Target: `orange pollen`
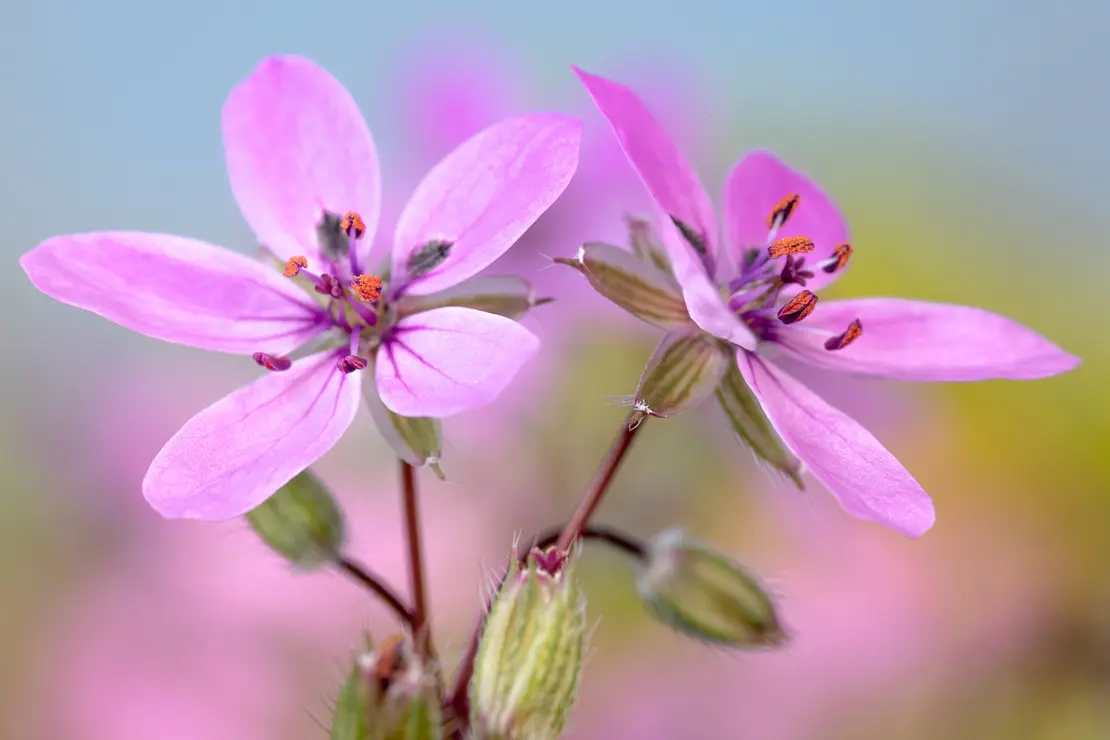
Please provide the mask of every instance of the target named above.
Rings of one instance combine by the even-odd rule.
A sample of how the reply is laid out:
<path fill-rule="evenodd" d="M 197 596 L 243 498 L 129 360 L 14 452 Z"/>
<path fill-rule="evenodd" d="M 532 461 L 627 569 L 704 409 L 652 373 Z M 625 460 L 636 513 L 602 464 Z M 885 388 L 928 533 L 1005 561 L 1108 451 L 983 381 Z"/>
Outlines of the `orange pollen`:
<path fill-rule="evenodd" d="M 352 211 L 348 211 L 344 216 L 341 222 L 341 229 L 350 236 L 353 228 L 355 238 L 361 238 L 365 230 L 365 224 L 359 213 Z"/>
<path fill-rule="evenodd" d="M 788 324 L 795 323 L 804 319 L 813 313 L 818 301 L 818 296 L 807 290 L 803 290 L 782 307 L 778 313 L 778 317 L 783 323 Z"/>
<path fill-rule="evenodd" d="M 806 237 L 802 236 L 796 236 L 782 238 L 772 242 L 768 250 L 770 258 L 778 258 L 784 256 L 812 252 L 815 247 L 813 241 Z"/>
<path fill-rule="evenodd" d="M 796 193 L 792 193 L 782 198 L 774 207 L 767 218 L 766 224 L 768 229 L 774 228 L 777 221 L 780 228 L 786 223 L 800 202 L 800 195 Z"/>
<path fill-rule="evenodd" d="M 371 275 L 359 275 L 353 279 L 351 285 L 352 289 L 363 302 L 371 303 L 375 301 L 380 297 L 382 288 L 382 282 L 379 277 Z"/>
<path fill-rule="evenodd" d="M 844 243 L 834 247 L 833 256 L 837 261 L 831 262 L 823 268 L 826 272 L 830 274 L 843 269 L 846 267 L 854 251 L 850 244 Z"/>
<path fill-rule="evenodd" d="M 852 343 L 862 335 L 862 324 L 858 318 L 852 321 L 847 329 L 841 334 L 825 341 L 825 348 L 830 351 L 840 350 Z"/>
<path fill-rule="evenodd" d="M 283 273 L 285 277 L 294 277 L 303 269 L 307 268 L 308 264 L 307 259 L 303 256 L 295 256 L 285 261 Z"/>

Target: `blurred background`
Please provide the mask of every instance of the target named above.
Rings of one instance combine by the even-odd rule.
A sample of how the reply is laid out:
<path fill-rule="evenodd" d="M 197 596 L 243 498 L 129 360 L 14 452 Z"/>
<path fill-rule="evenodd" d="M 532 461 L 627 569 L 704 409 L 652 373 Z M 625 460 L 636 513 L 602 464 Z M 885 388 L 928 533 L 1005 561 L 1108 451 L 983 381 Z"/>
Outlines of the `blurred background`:
<path fill-rule="evenodd" d="M 165 522 L 145 506 L 139 484 L 151 457 L 188 417 L 257 374 L 252 362 L 151 341 L 36 293 L 15 261 L 50 235 L 121 227 L 186 234 L 253 254 L 258 249 L 228 190 L 218 121 L 224 96 L 264 55 L 301 52 L 331 70 L 355 95 L 376 137 L 385 183 L 384 235 L 420 175 L 466 136 L 507 114 L 553 109 L 581 115 L 587 125 L 582 164 L 568 193 L 492 272 L 518 271 L 559 299 L 525 321 L 546 340 L 542 353 L 498 404 L 447 422 L 446 484 L 420 474 L 438 642 L 448 659 L 459 656 L 480 606 L 479 590 L 517 532 L 530 533 L 566 518 L 624 415 L 610 397 L 631 392 L 658 336 L 592 294 L 571 271 L 543 270 L 546 255 L 571 255 L 583 239 L 624 240 L 622 213 L 647 207 L 645 196 L 569 68 L 571 63 L 635 86 L 695 162 L 711 194 L 747 147 L 767 146 L 823 184 L 852 223 L 857 259 L 828 295 L 892 295 L 975 304 L 1016 318 L 1085 360 L 1075 373 L 1038 382 L 913 386 L 814 376 L 815 388 L 884 441 L 936 500 L 937 526 L 919 541 L 847 517 L 815 480 L 800 494 L 759 472 L 712 407 L 648 426 L 597 519 L 646 536 L 677 523 L 755 569 L 776 587 L 793 640 L 785 651 L 735 655 L 672 636 L 643 613 L 621 559 L 589 549 L 585 577 L 596 634 L 570 738 L 729 738 L 1110 738 L 1110 342 L 1106 328 L 1110 183 L 1109 6 L 1085 0 L 1046 4 L 1025 0 L 752 3 L 565 0 L 556 4 L 422 2 L 39 2 L 0 5 L 0 186 L 5 228 L 0 299 L 5 352 L 0 393 L 0 737 L 16 740 L 297 740 L 327 737 L 319 723 L 363 627 L 384 636 L 389 615 L 336 573 L 297 574 L 261 546 L 242 523 Z M 404 587 L 395 462 L 365 413 L 317 469 L 348 507 L 357 556 Z"/>

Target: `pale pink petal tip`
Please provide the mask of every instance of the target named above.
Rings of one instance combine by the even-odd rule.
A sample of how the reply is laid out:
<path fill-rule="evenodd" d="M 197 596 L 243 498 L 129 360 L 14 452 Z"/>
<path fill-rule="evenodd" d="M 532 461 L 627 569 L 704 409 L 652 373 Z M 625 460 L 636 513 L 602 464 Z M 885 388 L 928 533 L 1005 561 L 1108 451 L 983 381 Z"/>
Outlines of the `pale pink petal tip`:
<path fill-rule="evenodd" d="M 769 419 L 786 444 L 839 501 L 847 513 L 856 518 L 880 523 L 910 537 L 921 536 L 935 523 L 935 511 L 931 499 L 914 478 L 883 445 L 858 423 L 830 405 L 789 375 L 749 353 L 741 351 L 736 354 L 740 370 L 760 402 Z"/>
<path fill-rule="evenodd" d="M 367 228 L 357 247 L 361 261 L 365 262 L 379 219 L 381 195 L 379 162 L 371 133 L 352 96 L 338 80 L 310 60 L 296 56 L 276 56 L 265 59 L 230 92 L 223 109 L 222 122 L 226 161 L 232 190 L 245 217 L 262 244 L 283 260 L 299 254 L 316 263 L 321 256 L 317 248 L 316 227 L 324 210 L 340 215 L 353 210 L 361 216 Z"/>
<path fill-rule="evenodd" d="M 509 385 L 525 362 L 537 352 L 540 341 L 520 324 L 501 316 L 461 307 L 446 307 L 423 312 L 401 321 L 379 351 L 375 369 L 377 386 L 383 403 L 393 412 L 405 416 L 427 416 L 441 418 L 489 404 Z"/>
<path fill-rule="evenodd" d="M 425 295 L 448 288 L 477 273 L 503 254 L 565 190 L 577 167 L 583 125 L 575 118 L 555 114 L 535 114 L 509 118 L 487 128 L 462 143 L 429 172 L 416 189 L 398 220 L 393 249 L 393 280 L 406 294 Z M 443 255 L 429 262 L 422 254 L 435 243 L 447 245 Z"/>
<path fill-rule="evenodd" d="M 297 287 L 274 270 L 244 255 L 193 239 L 171 235 L 119 231 L 52 237 L 21 257 L 20 264 L 36 288 L 58 301 L 90 311 L 136 332 L 162 340 L 215 351 L 248 354 L 261 351 L 278 354 L 292 350 L 319 332 L 322 318 L 318 307 Z"/>
<path fill-rule="evenodd" d="M 143 494 L 153 509 L 168 518 L 219 520 L 237 517 L 256 507 L 297 474 L 319 459 L 337 442 L 352 422 L 361 398 L 360 373 L 343 374 L 337 370 L 335 352 L 325 352 L 297 360 L 288 371 L 269 373 L 227 396 L 193 417 L 172 437 L 154 459 L 143 482 Z"/>

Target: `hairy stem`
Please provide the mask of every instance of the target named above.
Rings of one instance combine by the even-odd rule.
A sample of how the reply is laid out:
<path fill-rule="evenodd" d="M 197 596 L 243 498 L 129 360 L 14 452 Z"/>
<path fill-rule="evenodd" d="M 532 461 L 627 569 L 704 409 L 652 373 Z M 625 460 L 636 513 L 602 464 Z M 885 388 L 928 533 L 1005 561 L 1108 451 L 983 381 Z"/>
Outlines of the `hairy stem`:
<path fill-rule="evenodd" d="M 335 564 L 340 570 L 383 601 L 399 618 L 407 626 L 412 628 L 414 615 L 412 611 L 391 588 L 379 577 L 367 568 L 351 558 L 340 556 L 335 560 Z"/>
<path fill-rule="evenodd" d="M 603 498 L 644 420 L 634 412 L 622 426 L 620 434 L 613 441 L 604 459 L 571 519 L 551 541 L 562 550 L 569 549 L 579 537 L 584 537 L 591 517 Z M 460 726 L 456 731 L 455 738 L 463 738 L 469 721 L 469 704 L 468 689 L 486 617 L 499 587 L 493 591 L 471 636 L 466 653 L 460 665 L 454 687 L 447 704 Z M 608 536 L 596 538 L 605 540 L 634 556 L 642 558 L 644 554 L 642 546 L 633 540 L 622 536 L 614 530 L 594 527 L 591 532 L 603 532 Z"/>
<path fill-rule="evenodd" d="M 585 526 L 578 535 L 579 539 L 595 541 L 609 545 L 638 561 L 642 561 L 647 557 L 645 544 L 633 536 L 615 528 L 601 525 Z M 565 527 L 561 527 L 548 530 L 536 537 L 533 547 L 543 550 L 556 544 Z"/>
<path fill-rule="evenodd" d="M 413 466 L 402 460 L 401 468 L 403 513 L 405 524 L 410 588 L 413 604 L 411 626 L 417 651 L 425 660 L 430 657 L 430 636 L 428 626 L 427 602 L 421 533 L 418 513 L 415 471 Z"/>
<path fill-rule="evenodd" d="M 601 502 L 638 432 L 644 425 L 645 419 L 635 418 L 635 411 L 626 424 L 622 425 L 620 434 L 614 439 L 604 460 L 570 520 L 562 531 L 555 544 L 559 550 L 569 550 L 588 524 L 591 517 Z"/>

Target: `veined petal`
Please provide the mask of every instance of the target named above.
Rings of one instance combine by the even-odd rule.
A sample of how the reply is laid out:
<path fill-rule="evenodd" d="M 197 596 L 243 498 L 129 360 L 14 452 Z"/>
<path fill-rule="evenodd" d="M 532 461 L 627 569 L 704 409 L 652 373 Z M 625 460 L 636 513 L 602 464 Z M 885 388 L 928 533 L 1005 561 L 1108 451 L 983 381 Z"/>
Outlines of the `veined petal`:
<path fill-rule="evenodd" d="M 505 317 L 462 307 L 446 307 L 420 313 L 400 321 L 379 350 L 376 366 L 377 389 L 385 406 L 398 415 L 414 417 L 445 417 L 487 404 L 495 399 L 513 379 L 522 366 L 539 348 L 539 340 L 523 326 Z"/>
<path fill-rule="evenodd" d="M 230 519 L 251 510 L 331 449 L 351 424 L 359 404 L 361 378 L 338 371 L 335 352 L 322 352 L 296 361 L 288 371 L 268 373 L 200 412 L 172 437 L 154 459 L 143 482 L 143 494 L 154 509 L 167 518 Z"/>
<path fill-rule="evenodd" d="M 428 173 L 402 212 L 395 235 L 392 266 L 392 281 L 410 295 L 422 295 L 448 288 L 479 272 L 506 251 L 564 191 L 577 166 L 582 124 L 572 118 L 552 113 L 513 117 L 489 127 L 464 142 Z M 427 251 L 437 243 L 443 247 L 437 256 Z"/>
<path fill-rule="evenodd" d="M 49 239 L 21 257 L 20 263 L 33 284 L 42 292 L 66 304 L 88 310 L 136 332 L 170 342 L 217 351 L 248 354 L 257 351 L 284 354 L 316 335 L 322 329 L 320 309 L 307 295 L 275 271 L 243 255 L 194 239 L 171 235 L 119 231 L 60 236 Z"/>
<path fill-rule="evenodd" d="M 829 489 L 852 517 L 877 522 L 909 536 L 919 536 L 931 528 L 935 520 L 935 512 L 930 497 L 889 451 L 858 423 L 831 406 L 795 379 L 750 353 L 739 350 L 736 357 L 740 371 L 760 402 L 770 421 L 786 444 Z"/>
<path fill-rule="evenodd" d="M 1057 375 L 1074 369 L 1081 361 L 1037 333 L 1010 319 L 975 307 L 892 298 L 865 298 L 824 302 L 803 323 L 782 328 L 778 342 L 801 360 L 822 368 L 906 381 L 976 381 L 994 379 L 1032 380 Z M 839 334 L 857 317 L 864 329 L 858 339 L 839 350 L 827 351 L 823 343 L 829 334 Z"/>
<path fill-rule="evenodd" d="M 805 236 L 814 242 L 815 250 L 806 256 L 807 268 L 832 257 L 835 247 L 849 241 L 849 229 L 835 204 L 817 185 L 800 173 L 790 168 L 773 154 L 763 150 L 753 150 L 742 157 L 731 171 L 726 181 L 723 206 L 723 221 L 730 247 L 738 256 L 738 264 L 743 265 L 744 250 L 753 247 L 765 249 L 769 230 L 767 220 L 775 206 L 784 198 L 791 195 L 799 195 L 798 204 L 783 227 L 778 230 L 776 238 Z M 814 292 L 833 282 L 844 270 L 838 270 L 830 274 L 820 269 L 814 269 L 814 277 L 806 280 L 806 288 Z M 797 292 L 797 286 L 788 286 L 792 292 Z"/>
<path fill-rule="evenodd" d="M 321 271 L 316 227 L 325 211 L 340 215 L 353 210 L 360 215 L 367 228 L 359 243 L 359 264 L 366 264 L 379 217 L 381 196 L 379 164 L 371 134 L 351 95 L 333 76 L 309 60 L 298 56 L 274 56 L 263 61 L 230 94 L 223 108 L 223 137 L 231 187 L 244 216 L 263 244 L 283 260 L 299 254 L 308 258 L 311 269 Z"/>
<path fill-rule="evenodd" d="M 609 123 L 629 161 L 663 212 L 672 219 L 676 219 L 691 231 L 698 248 L 694 250 L 711 278 L 717 261 L 717 224 L 712 202 L 694 171 L 675 143 L 638 97 L 625 86 L 585 72 L 575 67 L 574 71 L 586 87 L 595 104 Z"/>

